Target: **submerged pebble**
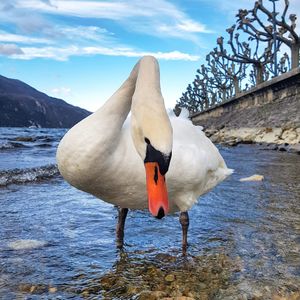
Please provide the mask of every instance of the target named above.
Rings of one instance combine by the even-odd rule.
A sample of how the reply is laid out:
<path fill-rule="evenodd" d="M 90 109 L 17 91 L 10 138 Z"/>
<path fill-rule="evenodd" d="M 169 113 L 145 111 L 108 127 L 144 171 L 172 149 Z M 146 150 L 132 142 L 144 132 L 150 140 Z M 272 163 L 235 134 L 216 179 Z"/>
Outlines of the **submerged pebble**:
<path fill-rule="evenodd" d="M 172 274 L 168 274 L 165 278 L 166 281 L 169 282 L 173 282 L 175 280 L 175 276 Z"/>
<path fill-rule="evenodd" d="M 49 287 L 48 291 L 50 292 L 48 293 L 56 293 L 58 291 L 56 287 Z"/>
<path fill-rule="evenodd" d="M 121 259 L 115 267 L 115 271 L 109 272 L 105 274 L 98 280 L 89 283 L 90 289 L 87 285 L 81 292 L 87 294 L 97 294 L 101 293 L 105 299 L 117 298 L 124 299 L 129 299 L 133 298 L 141 300 L 145 299 L 149 300 L 170 299 L 188 300 L 195 299 L 209 299 L 214 296 L 219 289 L 226 288 L 232 270 L 235 269 L 235 260 L 230 259 L 227 255 L 221 253 L 219 254 L 206 256 L 206 255 L 194 257 L 188 261 L 182 261 L 180 257 L 168 255 L 162 256 L 158 255 L 150 260 L 144 259 L 142 265 L 134 258 L 129 258 Z M 93 289 L 99 281 L 98 292 Z"/>

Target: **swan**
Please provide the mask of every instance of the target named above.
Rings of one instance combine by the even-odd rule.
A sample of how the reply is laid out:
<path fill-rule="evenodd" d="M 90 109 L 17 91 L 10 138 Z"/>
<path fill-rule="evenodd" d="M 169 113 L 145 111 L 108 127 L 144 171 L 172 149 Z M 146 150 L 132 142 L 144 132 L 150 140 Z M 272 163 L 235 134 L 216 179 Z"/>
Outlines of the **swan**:
<path fill-rule="evenodd" d="M 119 248 L 123 247 L 125 221 L 128 209 L 144 209 L 148 207 L 151 214 L 159 219 L 170 213 L 180 211 L 179 219 L 182 227 L 182 251 L 185 256 L 187 248 L 187 234 L 189 223 L 188 211 L 202 194 L 207 192 L 224 179 L 232 172 L 226 165 L 218 150 L 202 131 L 201 127 L 197 127 L 186 117 L 169 116 L 166 110 L 161 92 L 159 66 L 157 60 L 151 56 L 145 56 L 140 59 L 134 67 L 129 76 L 121 86 L 107 101 L 101 108 L 78 123 L 67 132 L 60 142 L 57 151 L 57 161 L 59 170 L 66 181 L 76 188 L 91 194 L 105 201 L 118 206 L 119 215 L 116 231 L 116 241 Z"/>

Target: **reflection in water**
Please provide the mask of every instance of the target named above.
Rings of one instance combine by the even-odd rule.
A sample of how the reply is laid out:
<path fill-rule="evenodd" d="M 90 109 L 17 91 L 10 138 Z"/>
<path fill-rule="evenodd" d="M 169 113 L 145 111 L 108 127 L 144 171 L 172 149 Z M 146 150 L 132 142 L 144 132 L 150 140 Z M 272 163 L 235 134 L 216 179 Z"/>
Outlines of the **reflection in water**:
<path fill-rule="evenodd" d="M 211 192 L 201 198 L 190 212 L 190 221 L 188 258 L 181 257 L 181 228 L 177 214 L 158 220 L 150 217 L 148 211 L 129 211 L 125 230 L 125 249 L 122 254 L 117 251 L 115 245 L 115 227 L 117 211 L 114 207 L 69 186 L 57 175 L 48 177 L 25 184 L 11 184 L 0 188 L 0 299 L 162 299 L 166 297 L 187 297 L 197 299 L 275 299 L 299 299 L 300 292 L 300 155 L 261 150 L 256 146 L 240 146 L 235 148 L 222 148 L 221 151 L 229 167 L 235 169 L 235 173 Z M 28 148 L 8 148 L 6 139 L 2 141 L 0 168 L 8 176 L 17 163 L 19 168 L 41 167 L 40 161 L 53 164 L 55 148 L 62 133 L 44 130 L 40 135 L 40 139 L 52 138 L 46 143 L 53 143 L 53 148 L 37 148 L 39 139 L 27 139 Z M 264 175 L 265 180 L 261 182 L 239 182 L 239 179 L 254 174 Z M 22 132 L 14 132 L 15 137 Z"/>

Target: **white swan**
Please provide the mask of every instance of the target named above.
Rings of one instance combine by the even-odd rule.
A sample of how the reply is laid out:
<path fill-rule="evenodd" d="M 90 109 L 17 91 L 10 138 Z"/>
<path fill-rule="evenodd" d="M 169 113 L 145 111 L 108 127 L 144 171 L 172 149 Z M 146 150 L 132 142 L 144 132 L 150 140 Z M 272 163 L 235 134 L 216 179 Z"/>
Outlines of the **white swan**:
<path fill-rule="evenodd" d="M 144 209 L 148 207 L 151 213 L 160 219 L 168 212 L 181 211 L 180 220 L 183 230 L 183 251 L 185 255 L 187 244 L 187 232 L 189 221 L 187 212 L 197 200 L 199 196 L 205 193 L 227 177 L 231 173 L 217 149 L 205 135 L 199 127 L 195 127 L 187 118 L 168 116 L 160 88 L 159 66 L 155 58 L 150 56 L 145 56 L 137 63 L 126 81 L 100 109 L 71 128 L 62 139 L 57 149 L 57 160 L 59 169 L 63 177 L 73 186 L 120 207 L 117 231 L 117 242 L 119 247 L 123 246 L 124 224 L 128 209 Z M 126 120 L 130 111 L 131 115 L 130 120 Z"/>

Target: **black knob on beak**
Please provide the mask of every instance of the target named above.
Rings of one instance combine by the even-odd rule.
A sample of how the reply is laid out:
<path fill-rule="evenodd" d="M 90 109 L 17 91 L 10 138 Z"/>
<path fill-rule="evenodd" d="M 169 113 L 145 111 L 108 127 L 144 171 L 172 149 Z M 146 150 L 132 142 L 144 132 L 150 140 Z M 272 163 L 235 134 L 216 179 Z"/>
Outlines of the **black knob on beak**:
<path fill-rule="evenodd" d="M 162 219 L 165 215 L 165 213 L 163 207 L 160 207 L 160 208 L 156 217 L 158 219 Z"/>

